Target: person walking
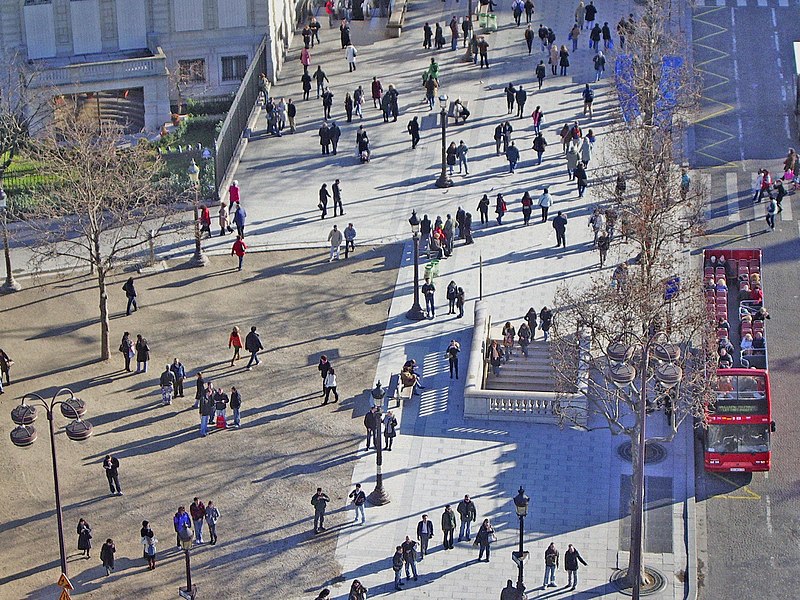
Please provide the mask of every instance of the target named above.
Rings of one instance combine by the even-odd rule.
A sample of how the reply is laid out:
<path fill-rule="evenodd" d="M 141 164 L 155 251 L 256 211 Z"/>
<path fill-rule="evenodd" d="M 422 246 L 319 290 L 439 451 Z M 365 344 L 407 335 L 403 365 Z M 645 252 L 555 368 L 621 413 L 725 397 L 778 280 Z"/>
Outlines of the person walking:
<path fill-rule="evenodd" d="M 137 368 L 136 373 L 142 372 L 146 373 L 147 371 L 148 363 L 150 359 L 150 349 L 147 341 L 141 334 L 137 334 L 137 337 L 135 345 L 137 364 Z"/>
<path fill-rule="evenodd" d="M 175 374 L 170 370 L 169 365 L 166 365 L 158 380 L 158 384 L 161 390 L 161 403 L 165 406 L 172 404 L 172 396 L 175 391 Z"/>
<path fill-rule="evenodd" d="M 504 90 L 506 96 L 507 106 L 507 114 L 510 114 L 514 112 L 514 106 L 516 93 L 516 89 L 513 83 L 509 83 Z"/>
<path fill-rule="evenodd" d="M 526 322 L 530 329 L 530 339 L 533 340 L 535 339 L 535 334 L 537 327 L 537 319 L 538 317 L 537 312 L 534 307 L 530 307 L 524 318 Z"/>
<path fill-rule="evenodd" d="M 204 520 L 206 513 L 206 508 L 203 502 L 197 497 L 195 497 L 192 504 L 190 505 L 189 512 L 191 516 L 195 533 L 195 543 L 199 544 L 203 544 L 202 529 Z"/>
<path fill-rule="evenodd" d="M 341 215 L 345 214 L 342 203 L 341 194 L 341 188 L 340 179 L 337 178 L 332 186 L 333 204 L 333 216 L 336 217 L 337 215 L 337 207 Z"/>
<path fill-rule="evenodd" d="M 238 204 L 234 215 L 233 221 L 237 228 L 237 232 L 238 236 L 244 239 L 245 235 L 244 233 L 247 215 L 245 209 Z"/>
<path fill-rule="evenodd" d="M 241 236 L 237 235 L 237 238 L 233 244 L 231 250 L 231 256 L 236 256 L 238 262 L 237 271 L 242 271 L 243 261 L 247 248 L 246 244 Z"/>
<path fill-rule="evenodd" d="M 586 29 L 591 30 L 595 24 L 595 20 L 597 12 L 597 8 L 593 5 L 593 0 L 590 0 L 589 4 L 585 6 L 585 21 Z"/>
<path fill-rule="evenodd" d="M 458 361 L 458 355 L 460 351 L 460 343 L 454 339 L 450 341 L 450 342 L 446 350 L 445 355 L 448 361 L 449 365 L 450 379 L 453 379 L 455 374 L 455 379 L 459 380 Z"/>
<path fill-rule="evenodd" d="M 143 546 L 143 556 L 147 561 L 149 570 L 155 569 L 156 553 L 156 546 L 158 541 L 149 525 L 149 521 L 142 521 L 142 527 L 140 532 L 141 536 L 141 543 Z"/>
<path fill-rule="evenodd" d="M 532 211 L 532 206 L 533 204 L 532 199 L 528 191 L 526 190 L 523 195 L 521 201 L 523 217 L 523 225 L 528 227 Z"/>
<path fill-rule="evenodd" d="M 595 71 L 595 82 L 598 82 L 602 77 L 605 70 L 606 59 L 602 51 L 598 51 L 598 52 L 593 58 L 594 67 Z"/>
<path fill-rule="evenodd" d="M 464 141 L 461 140 L 457 148 L 456 153 L 458 160 L 459 169 L 459 173 L 463 172 L 462 171 L 462 166 L 466 175 L 470 174 L 468 170 L 467 154 L 469 150 Z"/>
<path fill-rule="evenodd" d="M 565 157 L 569 181 L 573 180 L 574 176 L 579 160 L 579 156 L 574 146 L 570 144 Z"/>
<path fill-rule="evenodd" d="M 598 205 L 594 210 L 588 222 L 588 226 L 592 229 L 594 237 L 593 240 L 593 247 L 597 247 L 598 239 L 604 228 L 604 218 L 600 207 Z"/>
<path fill-rule="evenodd" d="M 460 517 L 461 522 L 458 540 L 459 542 L 463 539 L 470 541 L 470 533 L 471 523 L 475 522 L 477 517 L 477 511 L 474 502 L 470 499 L 469 495 L 465 495 L 463 500 L 459 502 L 456 509 Z"/>
<path fill-rule="evenodd" d="M 488 215 L 488 211 L 490 204 L 487 194 L 484 194 L 480 200 L 477 206 L 477 210 L 479 211 L 482 225 L 488 225 L 489 221 Z"/>
<path fill-rule="evenodd" d="M 449 303 L 449 309 L 448 314 L 455 314 L 455 303 L 457 292 L 457 286 L 455 281 L 451 280 L 447 287 L 446 293 L 446 297 Z"/>
<path fill-rule="evenodd" d="M 567 70 L 570 65 L 569 56 L 569 52 L 566 47 L 567 46 L 562 45 L 559 51 L 559 56 L 560 76 L 567 76 Z"/>
<path fill-rule="evenodd" d="M 381 99 L 383 94 L 383 89 L 382 85 L 380 81 L 377 77 L 373 77 L 371 84 L 371 96 L 373 100 L 373 104 L 374 108 L 380 108 Z"/>
<path fill-rule="evenodd" d="M 456 302 L 456 307 L 458 311 L 456 318 L 463 318 L 464 314 L 465 293 L 462 287 L 458 287 L 457 291 Z M 467 221 L 466 219 L 468 236 L 467 239 L 466 244 L 472 244 L 470 229 L 469 228 L 471 225 L 471 215 L 467 212 Z"/>
<path fill-rule="evenodd" d="M 92 530 L 88 522 L 84 519 L 80 518 L 76 528 L 78 537 L 77 548 L 82 551 L 82 556 L 85 558 L 90 558 L 90 552 L 92 545 L 91 541 L 92 539 Z"/>
<path fill-rule="evenodd" d="M 538 64 L 535 69 L 535 74 L 538 84 L 538 90 L 541 91 L 546 75 L 546 68 L 543 60 L 540 60 Z"/>
<path fill-rule="evenodd" d="M 384 415 L 383 421 L 384 427 L 385 449 L 387 451 L 391 451 L 392 449 L 394 439 L 397 435 L 398 421 L 391 410 Z"/>
<path fill-rule="evenodd" d="M 245 339 L 245 350 L 251 353 L 249 361 L 246 367 L 247 371 L 251 370 L 253 365 L 259 365 L 261 362 L 258 357 L 258 352 L 264 349 L 256 326 L 251 326 L 251 328 Z"/>
<path fill-rule="evenodd" d="M 775 226 L 775 217 L 778 211 L 777 201 L 771 197 L 766 209 L 766 221 L 768 228 L 768 232 L 774 232 Z"/>
<path fill-rule="evenodd" d="M 593 115 L 592 109 L 592 105 L 594 100 L 595 94 L 589 83 L 586 83 L 584 88 L 582 92 L 583 106 L 583 115 L 589 114 L 589 118 L 591 119 Z"/>
<path fill-rule="evenodd" d="M 335 259 L 340 261 L 340 247 L 343 241 L 343 235 L 338 229 L 337 225 L 333 225 L 332 229 L 329 233 L 327 240 L 330 245 L 330 251 L 329 262 L 331 262 Z"/>
<path fill-rule="evenodd" d="M 418 578 L 416 564 L 417 553 L 416 550 L 416 542 L 406 535 L 405 541 L 402 544 L 402 554 L 405 567 L 406 582 L 410 577 L 412 573 L 415 582 Z"/>
<path fill-rule="evenodd" d="M 323 122 L 318 131 L 319 136 L 322 155 L 330 155 L 331 132 L 327 122 Z"/>
<path fill-rule="evenodd" d="M 124 332 L 118 351 L 123 354 L 125 369 L 126 373 L 131 371 L 130 365 L 131 361 L 135 353 L 133 341 L 130 338 L 130 332 Z M 0 379 L 3 375 L 7 375 L 7 370 L 3 368 L 3 371 L 0 375 Z M 0 367 L 2 367 L 2 363 L 0 363 Z"/>
<path fill-rule="evenodd" d="M 402 546 L 396 546 L 396 551 L 392 558 L 392 567 L 394 574 L 394 588 L 397 592 L 403 589 L 401 586 L 403 585 L 402 579 L 403 557 Z"/>
<path fill-rule="evenodd" d="M 541 128 L 543 121 L 544 116 L 540 106 L 536 106 L 536 109 L 532 112 L 531 116 L 533 124 L 534 132 L 536 135 L 540 134 Z"/>
<path fill-rule="evenodd" d="M 517 118 L 523 118 L 524 108 L 527 98 L 527 92 L 521 84 L 517 89 L 515 96 L 516 101 L 517 105 Z"/>
<path fill-rule="evenodd" d="M 452 509 L 450 504 L 447 504 L 442 514 L 441 521 L 441 526 L 443 534 L 443 545 L 445 550 L 449 550 L 454 548 L 453 540 L 454 532 L 456 525 L 456 516 Z"/>
<path fill-rule="evenodd" d="M 541 222 L 544 223 L 547 221 L 549 209 L 553 202 L 551 195 L 549 193 L 549 188 L 544 188 L 541 196 L 538 203 L 541 210 Z"/>
<path fill-rule="evenodd" d="M 312 88 L 311 82 L 313 77 L 306 72 L 304 72 L 301 77 L 301 82 L 303 94 L 302 93 L 303 100 L 309 100 L 310 96 L 310 92 Z M 318 71 L 320 68 L 318 66 Z"/>
<path fill-rule="evenodd" d="M 323 183 L 319 191 L 319 199 L 318 208 L 321 212 L 321 219 L 324 220 L 327 213 L 327 208 L 330 194 L 327 188 L 327 184 Z"/>
<path fill-rule="evenodd" d="M 347 122 L 350 123 L 352 122 L 352 118 L 353 110 L 354 106 L 352 98 L 348 91 L 345 96 L 344 103 L 345 110 Z"/>
<path fill-rule="evenodd" d="M 526 29 L 524 32 L 524 37 L 528 50 L 529 56 L 532 52 L 532 47 L 535 36 L 530 24 L 528 24 Z"/>
<path fill-rule="evenodd" d="M 218 213 L 218 221 L 220 228 L 220 237 L 224 237 L 228 233 L 232 233 L 233 229 L 230 227 L 227 207 L 225 203 L 221 203 Z"/>
<path fill-rule="evenodd" d="M 358 52 L 356 47 L 349 43 L 346 48 L 346 58 L 349 64 L 349 71 L 351 72 L 357 70 L 356 59 Z"/>
<path fill-rule="evenodd" d="M 572 41 L 572 53 L 576 52 L 578 48 L 578 43 L 581 31 L 581 29 L 576 21 L 576 23 L 573 26 L 567 38 Z"/>
<path fill-rule="evenodd" d="M 565 232 L 566 232 L 567 218 L 562 211 L 558 211 L 557 216 L 552 220 L 552 225 L 556 233 L 556 247 L 562 246 L 566 249 Z"/>
<path fill-rule="evenodd" d="M 230 335 L 229 336 L 229 349 L 233 348 L 233 354 L 231 358 L 230 366 L 234 366 L 234 362 L 240 358 L 240 352 L 243 345 L 239 327 L 238 326 L 234 326 Z"/>
<path fill-rule="evenodd" d="M 233 414 L 233 423 L 232 427 L 236 429 L 240 428 L 241 424 L 240 420 L 241 416 L 240 414 L 242 402 L 241 395 L 236 387 L 232 385 L 231 389 L 230 400 L 230 404 Z"/>
<path fill-rule="evenodd" d="M 599 51 L 599 43 L 602 35 L 601 28 L 597 23 L 594 26 L 590 28 L 589 38 L 589 49 L 594 48 L 596 53 L 600 52 Z"/>
<path fill-rule="evenodd" d="M 557 587 L 556 582 L 556 573 L 559 563 L 559 553 L 554 543 L 550 543 L 544 554 L 545 570 L 543 583 L 541 589 L 543 590 L 547 587 Z"/>
<path fill-rule="evenodd" d="M 334 95 L 330 88 L 326 87 L 322 94 L 323 114 L 323 118 L 326 120 L 331 118 L 331 107 L 332 109 Z"/>
<path fill-rule="evenodd" d="M 579 562 L 588 567 L 588 565 L 577 550 L 572 544 L 569 544 L 566 552 L 565 550 L 564 563 L 565 569 L 568 574 L 568 580 L 567 587 L 570 587 L 570 590 L 575 590 L 578 582 L 578 574 Z"/>
<path fill-rule="evenodd" d="M 504 215 L 507 211 L 507 206 L 502 194 L 497 194 L 496 201 L 495 212 L 497 216 L 496 219 L 498 225 L 502 225 L 502 219 Z"/>
<path fill-rule="evenodd" d="M 552 325 L 552 311 L 548 307 L 544 306 L 540 312 L 539 317 L 540 324 L 540 328 L 543 332 L 544 336 L 544 342 L 548 341 L 549 335 L 549 331 Z"/>
<path fill-rule="evenodd" d="M 181 549 L 181 539 L 180 532 L 184 530 L 191 530 L 191 520 L 190 515 L 185 511 L 185 506 L 181 505 L 173 517 L 173 526 L 176 533 L 176 543 L 177 549 Z"/>
<path fill-rule="evenodd" d="M 354 241 L 357 234 L 355 229 L 352 223 L 348 223 L 348 225 L 345 229 L 343 233 L 345 244 L 345 258 L 348 258 L 350 252 L 354 252 Z"/>
<path fill-rule="evenodd" d="M 172 364 L 169 368 L 174 376 L 173 393 L 175 397 L 184 397 L 184 391 L 185 369 L 182 363 L 175 357 Z"/>
<path fill-rule="evenodd" d="M 428 550 L 429 540 L 433 537 L 434 533 L 433 523 L 429 520 L 427 514 L 423 514 L 421 519 L 418 523 L 417 528 L 417 538 L 420 543 L 420 560 L 424 559 L 424 556 L 427 555 Z"/>
<path fill-rule="evenodd" d="M 287 102 L 286 110 L 288 118 L 288 121 L 291 133 L 295 133 L 296 129 L 296 120 L 297 110 L 296 106 L 290 97 Z M 309 91 L 310 89 L 310 83 L 309 85 Z"/>
<path fill-rule="evenodd" d="M 518 333 L 518 342 L 523 355 L 526 359 L 528 357 L 528 353 L 527 349 L 530 344 L 531 340 L 531 330 L 527 322 L 523 321 L 523 322 L 520 326 Z"/>
<path fill-rule="evenodd" d="M 327 504 L 331 499 L 324 493 L 322 488 L 318 486 L 316 493 L 312 496 L 311 501 L 312 506 L 314 506 L 314 533 L 317 534 L 325 531 L 324 524 L 324 520 Z"/>
<path fill-rule="evenodd" d="M 429 319 L 433 319 L 435 316 L 435 286 L 429 278 L 426 278 L 421 290 L 424 296 L 426 304 L 426 315 Z"/>
<path fill-rule="evenodd" d="M 100 558 L 107 575 L 108 577 L 114 569 L 114 555 L 116 551 L 115 545 L 112 538 L 107 538 L 106 542 L 102 545 L 100 553 Z"/>
<path fill-rule="evenodd" d="M 339 399 L 335 369 L 331 365 L 326 375 L 324 381 L 325 394 L 323 403 L 327 405 L 331 391 L 334 395 L 333 403 L 337 403 Z"/>
<path fill-rule="evenodd" d="M 420 128 L 418 120 L 418 117 L 414 116 L 407 126 L 407 132 L 411 135 L 412 149 L 415 149 L 420 139 L 420 133 L 419 135 Z"/>
<path fill-rule="evenodd" d="M 482 560 L 484 553 L 486 554 L 486 562 L 490 562 L 490 546 L 495 538 L 495 532 L 488 519 L 484 519 L 484 520 L 476 535 L 476 543 L 479 547 L 479 552 L 478 561 Z"/>
<path fill-rule="evenodd" d="M 613 47 L 613 43 L 610 26 L 608 22 L 604 22 L 602 29 L 602 37 L 604 45 L 604 49 L 607 50 Z"/>
<path fill-rule="evenodd" d="M 560 60 L 560 55 L 559 48 L 555 43 L 550 46 L 549 60 L 548 61 L 551 67 L 551 74 L 555 77 L 558 73 L 558 68 Z"/>
<path fill-rule="evenodd" d="M 106 455 L 102 465 L 105 472 L 110 489 L 110 495 L 122 496 L 123 495 L 119 481 L 119 460 L 114 456 L 110 455 Z"/>
<path fill-rule="evenodd" d="M 322 381 L 322 396 L 326 395 L 325 394 L 325 379 L 327 376 L 328 372 L 332 367 L 332 365 L 325 354 L 320 356 L 318 366 L 318 370 L 320 374 Z"/>
<path fill-rule="evenodd" d="M 380 423 L 379 407 L 375 406 L 370 408 L 370 410 L 365 414 L 363 422 L 366 432 L 366 446 L 365 450 L 369 450 L 373 441 L 374 441 L 376 429 L 379 427 Z"/>
<path fill-rule="evenodd" d="M 358 521 L 360 514 L 362 526 L 365 522 L 365 517 L 364 506 L 366 502 L 366 495 L 361 488 L 361 483 L 356 483 L 354 489 L 350 493 L 348 497 L 353 499 L 353 502 L 355 514 L 353 522 Z"/>
<path fill-rule="evenodd" d="M 209 501 L 205 509 L 205 513 L 204 518 L 209 532 L 211 545 L 215 545 L 217 542 L 216 526 L 221 514 L 212 501 Z"/>
<path fill-rule="evenodd" d="M 138 311 L 137 298 L 137 294 L 135 288 L 134 281 L 133 277 L 129 277 L 128 279 L 122 287 L 126 294 L 127 300 L 126 316 L 130 316 L 131 310 Z"/>
<path fill-rule="evenodd" d="M 200 233 L 201 238 L 204 233 L 208 234 L 208 238 L 212 238 L 211 227 L 211 220 L 210 211 L 208 207 L 204 205 L 200 205 L 200 214 L 199 218 L 200 224 Z"/>
<path fill-rule="evenodd" d="M 513 174 L 520 157 L 519 151 L 516 147 L 513 140 L 508 147 L 506 151 L 506 156 L 509 163 L 510 173 Z"/>
<path fill-rule="evenodd" d="M 579 161 L 573 173 L 576 181 L 578 194 L 578 198 L 582 198 L 584 194 L 586 188 L 588 184 L 588 180 L 587 175 L 583 161 Z"/>
<path fill-rule="evenodd" d="M 535 137 L 533 141 L 532 149 L 537 153 L 537 165 L 541 165 L 542 161 L 542 157 L 545 151 L 547 144 L 547 142 L 541 132 L 538 132 Z"/>
<path fill-rule="evenodd" d="M 585 7 L 584 0 L 580 0 L 576 9 L 575 14 L 575 21 L 582 30 L 584 28 L 585 18 Z"/>
<path fill-rule="evenodd" d="M 333 155 L 337 155 L 338 143 L 341 136 L 341 130 L 335 121 L 331 121 L 329 128 L 329 132 L 332 150 Z"/>
<path fill-rule="evenodd" d="M 487 69 L 489 68 L 488 53 L 489 44 L 488 44 L 482 35 L 478 40 L 477 46 L 480 58 L 480 68 L 484 68 L 484 65 Z"/>

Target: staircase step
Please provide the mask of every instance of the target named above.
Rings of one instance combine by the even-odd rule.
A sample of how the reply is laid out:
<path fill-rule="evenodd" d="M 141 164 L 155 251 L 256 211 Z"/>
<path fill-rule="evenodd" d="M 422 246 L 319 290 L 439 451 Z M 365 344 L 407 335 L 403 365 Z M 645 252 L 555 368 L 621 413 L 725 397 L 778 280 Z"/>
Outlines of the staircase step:
<path fill-rule="evenodd" d="M 545 392 L 554 392 L 554 385 L 550 383 L 526 382 L 522 383 L 516 382 L 489 381 L 484 389 L 491 390 L 518 391 Z"/>

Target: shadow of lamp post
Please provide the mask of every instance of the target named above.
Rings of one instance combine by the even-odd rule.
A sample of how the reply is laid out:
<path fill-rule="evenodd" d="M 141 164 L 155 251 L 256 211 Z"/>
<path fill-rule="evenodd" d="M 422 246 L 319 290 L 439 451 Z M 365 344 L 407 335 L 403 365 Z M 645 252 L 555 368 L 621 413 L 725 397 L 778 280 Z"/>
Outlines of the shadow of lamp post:
<path fill-rule="evenodd" d="M 65 428 L 66 436 L 73 441 L 84 441 L 92 435 L 92 424 L 81 419 L 86 412 L 86 404 L 76 397 L 70 389 L 62 388 L 57 391 L 50 401 L 35 393 L 26 394 L 19 405 L 12 410 L 11 415 L 12 421 L 18 426 L 10 432 L 11 441 L 15 446 L 24 448 L 32 445 L 37 440 L 37 433 L 33 423 L 37 417 L 37 406 L 44 409 L 48 420 L 52 462 L 61 569 L 62 573 L 67 576 L 67 566 L 57 461 L 54 423 L 55 409 L 58 405 L 63 416 L 72 420 Z M 65 394 L 70 396 L 65 400 L 58 399 Z M 32 399 L 32 404 L 27 403 L 28 398 Z"/>
<path fill-rule="evenodd" d="M 414 283 L 413 304 L 410 310 L 406 313 L 406 317 L 410 320 L 417 321 L 425 319 L 425 314 L 420 305 L 419 298 L 419 251 L 420 229 L 420 222 L 416 214 L 416 211 L 412 211 L 412 215 L 409 221 L 412 232 L 414 260 Z"/>
<path fill-rule="evenodd" d="M 193 158 L 190 165 L 187 170 L 187 174 L 194 192 L 194 204 L 193 202 L 194 220 L 195 251 L 191 261 L 192 266 L 206 266 L 208 263 L 208 258 L 204 255 L 201 245 L 201 237 L 199 207 L 200 177 L 200 170 Z"/>
<path fill-rule="evenodd" d="M 519 521 L 519 540 L 518 551 L 512 553 L 512 558 L 518 567 L 517 593 L 519 600 L 525 598 L 524 589 L 525 591 L 524 580 L 524 564 L 530 554 L 524 550 L 524 520 L 527 514 L 530 499 L 525 493 L 524 487 L 520 486 L 517 494 L 513 499 Z"/>
<path fill-rule="evenodd" d="M 22 286 L 14 279 L 12 269 L 8 236 L 7 216 L 8 196 L 1 187 L 0 190 L 0 222 L 2 226 L 3 245 L 6 271 L 6 279 L 0 290 L 3 293 L 9 293 L 21 290 Z"/>

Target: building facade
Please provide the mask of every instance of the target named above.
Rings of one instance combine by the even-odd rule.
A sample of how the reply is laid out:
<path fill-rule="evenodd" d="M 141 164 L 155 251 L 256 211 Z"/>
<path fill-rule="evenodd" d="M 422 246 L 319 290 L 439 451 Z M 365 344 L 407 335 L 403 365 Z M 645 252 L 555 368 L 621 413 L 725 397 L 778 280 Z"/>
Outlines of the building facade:
<path fill-rule="evenodd" d="M 295 5 L 292 0 L 0 0 L 0 47 L 7 56 L 15 55 L 27 61 L 36 71 L 34 85 L 48 89 L 57 111 L 60 97 L 71 97 L 99 119 L 112 119 L 124 124 L 129 132 L 156 130 L 170 119 L 170 105 L 178 105 L 191 98 L 223 96 L 233 94 L 261 42 L 267 36 L 267 77 L 274 82 L 294 33 Z"/>

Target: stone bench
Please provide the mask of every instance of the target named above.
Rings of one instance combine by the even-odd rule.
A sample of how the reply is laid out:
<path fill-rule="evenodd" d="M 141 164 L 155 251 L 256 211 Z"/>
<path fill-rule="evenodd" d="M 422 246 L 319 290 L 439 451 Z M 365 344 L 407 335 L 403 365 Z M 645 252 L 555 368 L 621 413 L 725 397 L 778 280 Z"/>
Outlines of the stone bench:
<path fill-rule="evenodd" d="M 455 114 L 455 101 L 450 101 L 448 109 L 448 118 L 454 119 L 456 124 L 458 124 L 458 120 Z M 469 100 L 462 100 L 460 103 L 464 109 L 469 110 Z M 463 117 L 462 122 L 463 122 L 467 119 Z"/>
<path fill-rule="evenodd" d="M 401 34 L 407 8 L 407 0 L 395 0 L 392 11 L 386 26 L 389 37 L 394 38 L 399 38 Z"/>

